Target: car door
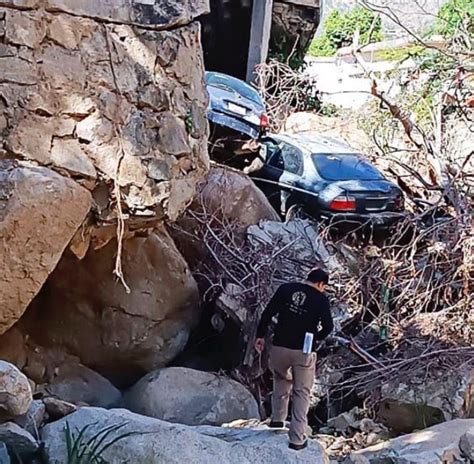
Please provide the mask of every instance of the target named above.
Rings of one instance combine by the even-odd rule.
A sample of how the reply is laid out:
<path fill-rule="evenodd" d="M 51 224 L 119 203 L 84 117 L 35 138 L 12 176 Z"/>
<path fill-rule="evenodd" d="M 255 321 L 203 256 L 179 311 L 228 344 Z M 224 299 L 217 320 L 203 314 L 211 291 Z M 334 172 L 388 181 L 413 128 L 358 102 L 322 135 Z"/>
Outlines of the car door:
<path fill-rule="evenodd" d="M 280 210 L 280 177 L 282 176 L 284 167 L 283 161 L 281 157 L 281 151 L 279 142 L 270 138 L 263 139 L 259 157 L 264 163 L 262 169 L 250 174 L 254 181 L 263 192 L 274 208 L 278 211 Z"/>
<path fill-rule="evenodd" d="M 297 147 L 284 141 L 280 146 L 281 162 L 283 166 L 283 170 L 279 180 L 280 186 L 280 212 L 285 215 L 291 203 L 296 202 L 296 197 L 300 195 L 299 190 L 299 182 L 303 173 L 304 164 L 302 151 Z"/>

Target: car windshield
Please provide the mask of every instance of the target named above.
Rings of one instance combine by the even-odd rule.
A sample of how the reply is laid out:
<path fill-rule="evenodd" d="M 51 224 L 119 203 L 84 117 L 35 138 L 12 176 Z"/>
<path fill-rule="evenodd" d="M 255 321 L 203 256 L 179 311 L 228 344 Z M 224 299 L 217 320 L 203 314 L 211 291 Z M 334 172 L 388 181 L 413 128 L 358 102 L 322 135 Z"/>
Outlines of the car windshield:
<path fill-rule="evenodd" d="M 344 154 L 313 154 L 312 158 L 315 166 L 320 175 L 326 180 L 335 181 L 358 180 L 380 180 L 384 178 L 377 169 L 357 154 Z"/>
<path fill-rule="evenodd" d="M 209 72 L 206 72 L 205 76 L 206 84 L 214 87 L 221 88 L 233 92 L 235 92 L 253 101 L 258 104 L 262 105 L 262 102 L 258 92 L 249 85 L 242 81 L 233 77 L 221 74 Z"/>

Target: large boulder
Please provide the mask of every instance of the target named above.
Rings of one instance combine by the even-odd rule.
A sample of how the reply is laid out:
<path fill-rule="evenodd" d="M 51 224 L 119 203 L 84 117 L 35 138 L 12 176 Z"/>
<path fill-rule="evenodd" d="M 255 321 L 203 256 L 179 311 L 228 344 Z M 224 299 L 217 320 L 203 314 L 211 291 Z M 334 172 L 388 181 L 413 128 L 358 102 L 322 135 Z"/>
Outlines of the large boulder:
<path fill-rule="evenodd" d="M 13 422 L 7 422 L 0 425 L 0 442 L 2 442 L 6 445 L 10 455 L 21 458 L 20 462 L 31 462 L 30 459 L 35 455 L 39 448 L 39 445 L 31 434 Z"/>
<path fill-rule="evenodd" d="M 121 385 L 128 385 L 149 371 L 166 365 L 184 348 L 191 328 L 199 316 L 199 296 L 196 284 L 184 260 L 165 230 L 161 227 L 147 237 L 136 237 L 123 241 L 121 261 L 124 277 L 129 287 L 130 292 L 114 276 L 117 248 L 117 241 L 112 241 L 98 251 L 90 250 L 81 262 L 70 252 L 66 253 L 22 323 L 29 335 L 42 346 L 60 348 L 80 358 L 82 363 Z"/>
<path fill-rule="evenodd" d="M 38 432 L 46 416 L 46 408 L 44 404 L 41 400 L 34 400 L 31 404 L 26 414 L 15 418 L 14 421 L 15 423 L 24 429 L 33 436 L 38 437 L 39 433 Z"/>
<path fill-rule="evenodd" d="M 170 229 L 180 249 L 188 262 L 193 266 L 201 261 L 206 260 L 208 252 L 203 241 L 203 236 L 208 232 L 203 220 L 210 225 L 215 218 L 222 224 L 231 228 L 236 240 L 243 239 L 245 230 L 248 226 L 257 224 L 263 220 L 279 221 L 279 217 L 264 195 L 247 175 L 234 169 L 222 166 L 213 166 L 203 180 L 198 184 L 196 197 L 186 213 L 178 220 L 175 226 Z"/>
<path fill-rule="evenodd" d="M 470 461 L 462 461 L 463 453 L 460 449 L 460 440 L 468 432 L 474 431 L 474 419 L 457 419 L 436 425 L 421 431 L 399 437 L 356 452 L 352 453 L 349 461 L 354 464 L 369 464 L 392 463 L 415 464 L 452 464 Z"/>
<path fill-rule="evenodd" d="M 0 330 L 0 334 L 6 332 L 22 315 L 31 301 L 40 289 L 57 264 L 64 250 L 90 210 L 92 201 L 90 193 L 71 179 L 66 178 L 47 168 L 24 165 L 12 160 L 1 160 L 0 165 L 0 244 Z"/>
<path fill-rule="evenodd" d="M 110 426 L 121 426 L 120 430 L 114 432 L 107 437 L 106 444 L 123 435 L 128 435 L 117 441 L 102 453 L 102 457 L 105 461 L 113 463 L 125 462 L 148 463 L 177 463 L 186 462 L 198 464 L 215 464 L 228 463 L 251 464 L 258 462 L 269 464 L 328 464 L 329 460 L 320 444 L 311 440 L 307 449 L 297 452 L 288 449 L 287 434 L 261 426 L 254 429 L 240 429 L 213 427 L 192 427 L 168 423 L 157 419 L 141 416 L 125 410 L 105 410 L 97 408 L 83 408 L 68 417 L 48 425 L 42 431 L 42 439 L 45 444 L 45 450 L 50 464 L 64 464 L 67 455 L 64 429 L 67 422 L 75 437 L 87 425 L 82 442 L 85 442 Z"/>
<path fill-rule="evenodd" d="M 145 376 L 124 395 L 124 405 L 133 412 L 164 420 L 189 425 L 220 425 L 238 419 L 246 419 L 259 417 L 258 404 L 249 391 L 241 384 L 227 377 L 211 373 L 180 367 L 170 367 L 150 373 Z"/>
<path fill-rule="evenodd" d="M 47 384 L 37 388 L 46 394 L 74 404 L 85 403 L 91 406 L 109 408 L 118 405 L 121 399 L 121 392 L 108 380 L 99 374 L 88 368 L 79 364 L 65 364 L 56 369 L 55 376 L 53 380 Z"/>
<path fill-rule="evenodd" d="M 13 365 L 4 361 L 0 361 L 0 419 L 7 419 L 26 414 L 32 401 L 32 394 L 30 385 L 26 376 Z"/>
<path fill-rule="evenodd" d="M 378 417 L 390 428 L 398 432 L 408 432 L 458 417 L 474 417 L 474 371 L 466 369 L 457 373 L 449 373 L 445 370 L 431 371 L 429 378 L 425 379 L 421 377 L 416 379 L 399 379 L 391 380 L 382 385 L 381 392 L 382 399 L 379 404 L 378 411 Z"/>
<path fill-rule="evenodd" d="M 236 221 L 245 228 L 250 225 L 255 224 L 262 220 L 278 220 L 278 216 L 275 210 L 271 206 L 262 191 L 256 187 L 251 178 L 241 172 L 234 169 L 221 166 L 213 166 L 203 181 L 199 184 L 197 201 L 202 203 L 208 210 L 230 222 Z"/>

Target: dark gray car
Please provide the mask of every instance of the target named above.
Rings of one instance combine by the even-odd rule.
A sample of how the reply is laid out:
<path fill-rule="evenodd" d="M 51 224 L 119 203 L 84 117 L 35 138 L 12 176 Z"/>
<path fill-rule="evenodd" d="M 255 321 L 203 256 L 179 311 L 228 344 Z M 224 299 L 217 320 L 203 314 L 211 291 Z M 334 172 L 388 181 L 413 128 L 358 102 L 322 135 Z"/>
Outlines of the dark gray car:
<path fill-rule="evenodd" d="M 257 91 L 249 85 L 243 81 L 227 75 L 215 72 L 205 72 L 205 78 L 206 86 L 209 96 L 209 104 L 207 112 L 208 119 L 215 124 L 226 127 L 238 132 L 246 135 L 253 139 L 258 139 L 267 128 L 268 124 L 268 120 L 262 99 Z"/>
<path fill-rule="evenodd" d="M 262 138 L 261 167 L 250 174 L 256 183 L 266 195 L 274 207 L 284 215 L 297 208 L 314 217 L 339 222 L 354 222 L 358 224 L 368 222 L 380 226 L 389 226 L 404 216 L 404 197 L 399 187 L 385 178 L 379 171 L 362 156 L 347 146 L 334 140 L 317 135 L 305 133 L 290 135 L 273 135 Z"/>

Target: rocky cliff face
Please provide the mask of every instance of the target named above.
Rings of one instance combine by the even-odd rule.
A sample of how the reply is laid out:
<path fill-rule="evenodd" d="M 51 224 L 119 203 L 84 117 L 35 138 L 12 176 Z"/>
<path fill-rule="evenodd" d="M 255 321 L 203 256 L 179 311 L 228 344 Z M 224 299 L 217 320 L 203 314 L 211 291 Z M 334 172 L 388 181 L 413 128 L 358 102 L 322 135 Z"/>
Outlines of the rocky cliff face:
<path fill-rule="evenodd" d="M 206 103 L 199 24 L 193 20 L 208 10 L 208 0 L 121 0 L 117 1 L 37 0 L 0 0 L 0 308 L 0 335 L 9 330 L 30 306 L 27 317 L 14 330 L 36 343 L 76 357 L 113 378 L 118 371 L 126 380 L 163 365 L 181 351 L 200 310 L 197 288 L 185 262 L 161 224 L 176 219 L 193 199 L 196 185 L 208 171 Z M 42 381 L 46 371 L 41 359 L 28 359 L 24 367 Z M 117 261 L 130 289 L 116 280 Z"/>
<path fill-rule="evenodd" d="M 3 39 L 0 49 L 0 128 L 2 136 L 2 156 L 30 160 L 74 178 L 95 193 L 97 221 L 114 220 L 115 208 L 111 204 L 119 189 L 130 224 L 144 216 L 156 218 L 175 218 L 192 198 L 195 184 L 207 169 L 206 135 L 207 127 L 204 113 L 207 101 L 203 80 L 203 67 L 198 25 L 190 23 L 195 16 L 207 10 L 206 2 L 197 0 L 184 2 L 164 1 L 79 2 L 63 0 L 51 0 L 46 2 L 9 0 L 0 2 L 0 29 Z"/>

